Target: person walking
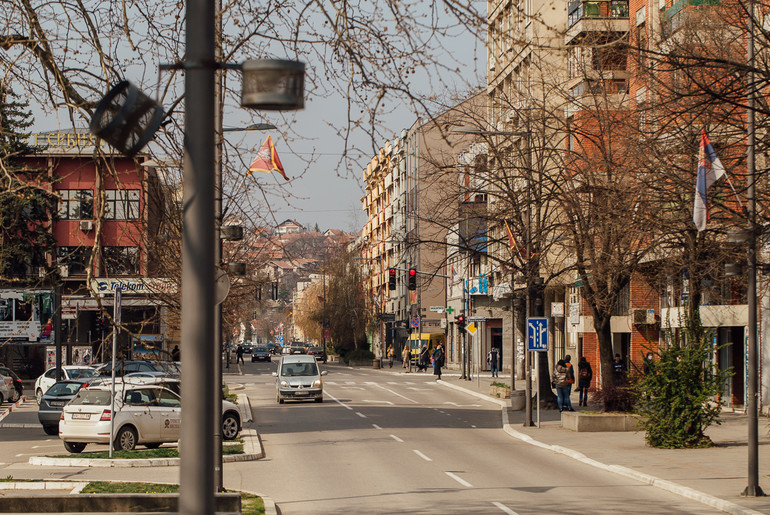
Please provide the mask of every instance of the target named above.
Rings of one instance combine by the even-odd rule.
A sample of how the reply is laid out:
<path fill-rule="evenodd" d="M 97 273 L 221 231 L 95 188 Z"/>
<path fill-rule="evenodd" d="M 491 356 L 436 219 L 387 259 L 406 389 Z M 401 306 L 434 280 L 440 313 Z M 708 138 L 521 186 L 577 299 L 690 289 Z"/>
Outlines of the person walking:
<path fill-rule="evenodd" d="M 581 356 L 578 366 L 578 382 L 579 406 L 587 406 L 588 393 L 593 375 L 592 368 L 585 356 Z"/>
<path fill-rule="evenodd" d="M 245 364 L 243 357 L 244 352 L 243 345 L 239 344 L 236 349 L 236 364 L 241 363 L 241 364 Z"/>
<path fill-rule="evenodd" d="M 492 347 L 488 354 L 487 360 L 489 364 L 492 377 L 498 377 L 498 372 L 499 352 L 497 347 Z"/>
<path fill-rule="evenodd" d="M 388 346 L 387 353 L 387 354 L 389 361 L 389 368 L 392 368 L 393 365 L 394 353 L 392 345 Z"/>
<path fill-rule="evenodd" d="M 175 345 L 171 352 L 171 359 L 176 362 L 180 361 L 180 350 L 178 346 L 179 345 Z"/>
<path fill-rule="evenodd" d="M 408 373 L 410 370 L 410 348 L 408 343 L 404 346 L 402 360 L 403 358 L 403 368 L 406 368 Z"/>
<path fill-rule="evenodd" d="M 613 369 L 614 377 L 614 381 L 616 386 L 621 385 L 625 382 L 626 376 L 627 367 L 625 363 L 622 359 L 619 353 L 616 353 L 614 358 Z"/>
<path fill-rule="evenodd" d="M 427 370 L 429 364 L 430 358 L 430 353 L 428 349 L 427 345 L 423 345 L 423 346 L 420 352 L 419 359 L 418 371 L 423 371 Z"/>
<path fill-rule="evenodd" d="M 575 411 L 571 405 L 570 396 L 571 385 L 568 366 L 566 366 L 567 362 L 563 359 L 560 359 L 557 363 L 554 369 L 553 376 L 553 385 L 557 391 L 557 402 L 560 412 L 567 411 Z"/>
<path fill-rule="evenodd" d="M 441 369 L 444 365 L 444 361 L 445 357 L 442 345 L 439 343 L 432 353 L 434 374 L 437 376 L 437 380 L 441 379 L 442 372 Z"/>

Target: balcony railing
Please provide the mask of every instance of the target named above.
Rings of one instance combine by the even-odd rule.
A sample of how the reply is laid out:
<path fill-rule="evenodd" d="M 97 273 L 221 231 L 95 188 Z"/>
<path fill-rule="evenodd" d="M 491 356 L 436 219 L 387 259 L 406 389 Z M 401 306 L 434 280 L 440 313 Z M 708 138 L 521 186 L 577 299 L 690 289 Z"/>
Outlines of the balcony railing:
<path fill-rule="evenodd" d="M 629 18 L 628 0 L 577 0 L 570 3 L 568 13 L 568 25 L 570 27 L 582 19 L 587 18 Z"/>
<path fill-rule="evenodd" d="M 666 38 L 679 29 L 684 22 L 685 11 L 688 6 L 701 6 L 705 7 L 712 6 L 721 5 L 721 0 L 672 0 L 663 13 L 663 33 Z"/>

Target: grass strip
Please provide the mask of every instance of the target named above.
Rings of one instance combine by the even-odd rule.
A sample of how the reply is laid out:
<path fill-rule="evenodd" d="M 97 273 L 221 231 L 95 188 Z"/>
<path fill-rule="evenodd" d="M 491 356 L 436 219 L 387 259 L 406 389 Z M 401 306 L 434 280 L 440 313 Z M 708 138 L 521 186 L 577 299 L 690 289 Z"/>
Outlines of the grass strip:
<path fill-rule="evenodd" d="M 138 483 L 106 482 L 89 482 L 80 493 L 88 494 L 129 493 L 178 493 L 179 486 L 174 484 Z M 264 503 L 263 499 L 258 496 L 241 492 L 242 515 L 265 515 Z"/>
<path fill-rule="evenodd" d="M 125 450 L 113 451 L 113 458 L 118 459 L 144 459 L 167 458 L 178 458 L 179 455 L 177 447 L 163 447 L 155 449 L 146 449 L 127 451 Z M 89 452 L 78 454 L 73 454 L 49 456 L 53 458 L 70 458 L 77 457 L 91 459 L 109 459 L 109 451 L 100 451 L 98 452 Z M 224 445 L 222 451 L 222 455 L 228 455 L 243 454 L 244 450 L 243 442 L 234 444 Z"/>

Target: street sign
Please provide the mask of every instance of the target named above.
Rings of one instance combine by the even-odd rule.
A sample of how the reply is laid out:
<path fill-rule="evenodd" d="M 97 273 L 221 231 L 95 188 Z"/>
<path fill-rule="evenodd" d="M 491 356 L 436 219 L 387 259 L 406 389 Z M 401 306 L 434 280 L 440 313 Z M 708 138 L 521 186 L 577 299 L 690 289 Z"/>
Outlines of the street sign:
<path fill-rule="evenodd" d="M 468 317 L 468 321 L 470 322 L 481 323 L 485 323 L 487 319 L 486 317 Z"/>
<path fill-rule="evenodd" d="M 417 327 L 420 325 L 420 321 L 419 317 L 413 317 L 410 322 L 411 326 L 416 328 Z"/>
<path fill-rule="evenodd" d="M 380 317 L 383 322 L 391 322 L 395 321 L 395 314 L 393 313 L 381 313 Z"/>
<path fill-rule="evenodd" d="M 429 309 L 430 312 L 443 313 L 445 309 L 444 306 L 430 306 Z"/>
<path fill-rule="evenodd" d="M 543 317 L 544 318 L 527 318 L 527 351 L 548 351 L 548 319 Z"/>
<path fill-rule="evenodd" d="M 466 331 L 472 335 L 475 335 L 478 329 L 475 324 L 475 323 L 472 322 L 465 327 Z"/>

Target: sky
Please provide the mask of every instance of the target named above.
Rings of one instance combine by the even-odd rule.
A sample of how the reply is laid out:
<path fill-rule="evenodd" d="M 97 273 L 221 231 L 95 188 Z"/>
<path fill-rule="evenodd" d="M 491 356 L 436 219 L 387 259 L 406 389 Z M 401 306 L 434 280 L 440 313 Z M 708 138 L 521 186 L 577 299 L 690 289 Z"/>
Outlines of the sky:
<path fill-rule="evenodd" d="M 231 163 L 240 161 L 246 169 L 268 134 L 272 136 L 280 159 L 290 181 L 286 182 L 277 174 L 255 174 L 255 179 L 266 188 L 271 213 L 263 213 L 268 225 L 292 218 L 311 229 L 317 225 L 321 230 L 333 228 L 355 233 L 361 229 L 366 221 L 360 200 L 363 196 L 362 172 L 374 154 L 374 146 L 379 147 L 413 124 L 418 116 L 404 103 L 391 105 L 384 118 L 385 124 L 379 128 L 378 141 L 373 142 L 365 127 L 353 133 L 347 144 L 350 160 L 340 160 L 346 144 L 337 132 L 348 123 L 346 99 L 335 96 L 314 97 L 312 90 L 307 90 L 304 110 L 288 113 L 262 113 L 244 112 L 237 106 L 226 108 L 224 127 L 241 127 L 258 122 L 272 122 L 278 129 L 267 132 L 249 132 L 227 133 L 228 154 L 234 153 Z M 445 53 L 435 58 L 450 69 L 460 68 L 466 84 L 456 84 L 457 88 L 467 87 L 467 83 L 482 85 L 484 78 L 485 48 L 470 32 L 440 41 Z M 433 90 L 436 84 L 443 84 L 442 80 L 430 76 L 427 69 L 417 69 L 411 80 L 417 91 L 443 99 L 454 92 Z M 34 132 L 41 132 L 69 126 L 68 117 L 43 116 L 32 106 L 35 122 Z M 126 78 L 139 85 L 147 69 L 133 71 L 127 69 Z M 307 62 L 308 68 L 319 67 L 324 63 Z M 255 203 L 264 203 L 264 198 L 256 198 Z M 255 195 L 262 197 L 256 190 Z"/>

